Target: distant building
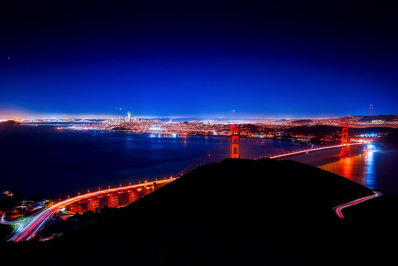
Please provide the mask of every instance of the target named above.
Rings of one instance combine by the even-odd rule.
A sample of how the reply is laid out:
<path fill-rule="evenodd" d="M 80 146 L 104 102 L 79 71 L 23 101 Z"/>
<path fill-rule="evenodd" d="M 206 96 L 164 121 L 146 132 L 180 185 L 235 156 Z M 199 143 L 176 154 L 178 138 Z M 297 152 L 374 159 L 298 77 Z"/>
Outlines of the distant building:
<path fill-rule="evenodd" d="M 127 122 L 130 122 L 131 120 L 131 112 L 127 112 Z"/>

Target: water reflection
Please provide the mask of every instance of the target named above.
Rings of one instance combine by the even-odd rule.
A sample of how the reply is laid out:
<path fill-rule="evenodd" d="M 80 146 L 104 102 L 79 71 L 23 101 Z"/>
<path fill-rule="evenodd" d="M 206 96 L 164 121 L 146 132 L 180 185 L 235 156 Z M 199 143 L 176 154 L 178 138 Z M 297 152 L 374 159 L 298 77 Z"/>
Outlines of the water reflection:
<path fill-rule="evenodd" d="M 396 168 L 398 161 L 398 151 L 368 151 L 363 154 L 342 159 L 338 161 L 320 166 L 319 168 L 345 177 L 349 179 L 372 189 L 379 189 L 387 191 L 394 194 L 398 194 L 398 179 L 396 174 Z"/>
<path fill-rule="evenodd" d="M 331 163 L 320 166 L 321 169 L 343 176 L 353 181 L 361 184 L 373 189 L 377 186 L 377 181 L 375 173 L 374 160 L 374 151 L 369 151 L 363 154 L 351 157 L 347 157 L 336 162 Z"/>
<path fill-rule="evenodd" d="M 366 179 L 365 186 L 366 186 L 373 189 L 377 187 L 377 177 L 375 167 L 375 159 L 374 155 L 375 151 L 368 151 L 366 154 L 365 158 L 366 166 L 367 166 L 365 170 L 366 170 Z"/>

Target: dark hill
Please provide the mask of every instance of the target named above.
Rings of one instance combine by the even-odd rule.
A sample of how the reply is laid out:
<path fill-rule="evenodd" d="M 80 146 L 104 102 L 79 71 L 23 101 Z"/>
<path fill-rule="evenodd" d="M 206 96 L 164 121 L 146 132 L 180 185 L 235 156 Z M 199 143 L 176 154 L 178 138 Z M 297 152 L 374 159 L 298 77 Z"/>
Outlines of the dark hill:
<path fill-rule="evenodd" d="M 46 256 L 36 255 L 37 262 L 71 265 L 79 264 L 184 265 L 195 265 L 306 264 L 344 264 L 369 262 L 374 260 L 366 256 L 375 238 L 361 231 L 349 229 L 360 224 L 366 226 L 366 207 L 350 211 L 362 219 L 350 225 L 350 219 L 344 220 L 338 219 L 332 211 L 332 207 L 339 203 L 363 196 L 372 194 L 371 190 L 344 178 L 314 167 L 290 161 L 278 161 L 267 159 L 257 161 L 228 159 L 219 164 L 208 164 L 193 171 L 126 207 L 121 209 L 104 209 L 101 219 L 97 222 L 45 243 L 32 242 L 3 246 L 3 252 L 24 250 L 25 256 L 19 259 L 29 261 L 40 251 L 45 252 Z M 387 204 L 381 200 L 376 207 L 382 215 L 381 206 Z M 373 219 L 372 226 L 378 226 Z M 378 250 L 371 249 L 378 254 Z"/>
<path fill-rule="evenodd" d="M 20 122 L 19 122 L 12 120 L 6 120 L 8 121 L 4 121 L 0 122 L 0 126 L 11 126 L 20 125 Z"/>
<path fill-rule="evenodd" d="M 398 118 L 398 116 L 394 115 L 377 115 L 373 116 L 366 116 L 360 119 L 359 122 L 371 122 L 373 120 L 379 120 L 389 122 L 396 121 Z"/>
<path fill-rule="evenodd" d="M 295 120 L 291 121 L 291 123 L 300 124 L 313 123 L 313 120 L 309 119 L 302 119 L 298 120 Z"/>

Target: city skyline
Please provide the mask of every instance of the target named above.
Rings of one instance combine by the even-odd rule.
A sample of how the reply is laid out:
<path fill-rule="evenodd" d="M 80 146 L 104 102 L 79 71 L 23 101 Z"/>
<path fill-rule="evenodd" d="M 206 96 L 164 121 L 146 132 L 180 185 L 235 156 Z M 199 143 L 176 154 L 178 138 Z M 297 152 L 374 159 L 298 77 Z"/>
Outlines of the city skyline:
<path fill-rule="evenodd" d="M 4 39 L 0 44 L 0 112 L 2 116 L 21 115 L 32 117 L 77 116 L 125 116 L 128 111 L 139 117 L 190 117 L 217 118 L 284 117 L 309 118 L 369 115 L 369 104 L 375 105 L 374 114 L 398 114 L 395 100 L 398 96 L 397 60 L 396 16 L 388 6 L 367 4 L 353 5 L 301 3 L 275 3 L 262 6 L 253 3 L 245 5 L 216 3 L 178 3 L 178 7 L 168 3 L 155 2 L 150 4 L 134 3 L 130 6 L 98 3 L 93 5 L 87 3 L 78 6 L 47 3 L 3 6 L 7 13 L 0 18 Z"/>

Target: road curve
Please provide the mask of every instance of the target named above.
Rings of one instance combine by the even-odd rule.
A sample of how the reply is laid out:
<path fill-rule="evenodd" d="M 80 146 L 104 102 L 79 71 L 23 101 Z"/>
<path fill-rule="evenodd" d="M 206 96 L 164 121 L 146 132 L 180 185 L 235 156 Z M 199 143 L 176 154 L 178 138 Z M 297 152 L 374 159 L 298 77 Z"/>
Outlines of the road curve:
<path fill-rule="evenodd" d="M 358 204 L 371 199 L 382 196 L 382 193 L 375 191 L 373 191 L 374 195 L 369 196 L 357 199 L 353 201 L 334 207 L 333 210 L 339 218 L 343 219 L 345 218 L 343 214 L 342 215 L 342 210 L 344 209 Z"/>

